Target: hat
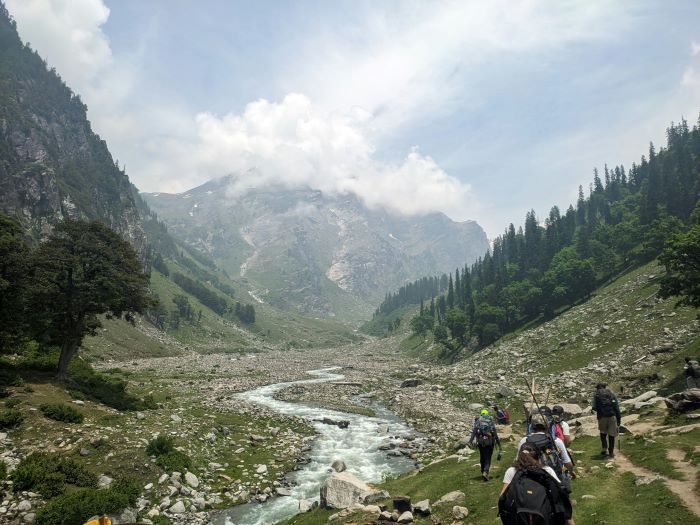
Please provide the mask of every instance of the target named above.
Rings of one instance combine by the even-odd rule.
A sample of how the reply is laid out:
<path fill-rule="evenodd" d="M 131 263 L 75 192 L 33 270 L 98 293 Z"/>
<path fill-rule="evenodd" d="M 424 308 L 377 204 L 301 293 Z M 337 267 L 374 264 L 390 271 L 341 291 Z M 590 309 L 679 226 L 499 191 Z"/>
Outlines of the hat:
<path fill-rule="evenodd" d="M 558 405 L 554 405 L 552 408 L 552 413 L 556 415 L 562 415 L 564 414 L 564 410 L 562 406 Z"/>
<path fill-rule="evenodd" d="M 599 382 L 596 384 L 596 388 L 599 389 L 605 388 L 607 387 L 607 383 L 603 382 Z"/>
<path fill-rule="evenodd" d="M 540 426 L 545 429 L 547 426 L 546 420 L 544 416 L 540 414 L 534 414 L 531 419 L 531 423 L 533 428 Z"/>
<path fill-rule="evenodd" d="M 481 416 L 482 415 L 489 415 L 489 413 L 488 409 L 485 408 L 480 411 Z"/>

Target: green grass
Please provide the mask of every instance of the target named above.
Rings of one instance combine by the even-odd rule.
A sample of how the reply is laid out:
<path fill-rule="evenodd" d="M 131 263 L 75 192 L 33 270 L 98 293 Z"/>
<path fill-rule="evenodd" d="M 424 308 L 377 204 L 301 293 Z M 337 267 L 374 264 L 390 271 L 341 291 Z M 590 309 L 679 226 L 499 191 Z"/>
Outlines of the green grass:
<path fill-rule="evenodd" d="M 673 493 L 660 481 L 638 487 L 634 485 L 635 476 L 631 474 L 621 474 L 615 469 L 605 469 L 605 462 L 598 457 L 598 441 L 594 438 L 579 438 L 574 443 L 573 447 L 580 477 L 573 482 L 574 516 L 577 525 L 631 525 L 665 523 L 697 523 L 697 517 L 684 507 Z M 418 474 L 404 476 L 381 485 L 393 495 L 408 495 L 413 503 L 427 498 L 432 502 L 446 493 L 455 490 L 460 490 L 466 494 L 465 506 L 471 510 L 466 522 L 476 525 L 492 525 L 499 522 L 496 516 L 497 499 L 501 488 L 500 478 L 514 457 L 513 445 L 506 445 L 503 461 L 495 464 L 491 482 L 485 483 L 480 480 L 478 458 L 475 454 L 459 463 L 451 459 L 428 466 Z M 296 516 L 282 523 L 282 525 L 320 525 L 326 522 L 328 515 L 338 511 L 316 510 L 310 513 Z M 433 508 L 433 513 L 441 523 L 451 523 L 451 505 L 443 508 Z M 343 519 L 339 523 L 353 521 L 361 524 L 367 521 L 366 517 L 356 515 Z M 415 524 L 420 525 L 429 525 L 433 523 L 431 518 L 417 517 Z M 592 495 L 596 499 L 582 499 L 583 494 Z"/>
<path fill-rule="evenodd" d="M 637 436 L 631 439 L 624 438 L 624 453 L 635 464 L 668 477 L 676 479 L 684 479 L 683 475 L 673 467 L 673 462 L 666 456 L 669 449 L 679 449 L 685 452 L 685 461 L 698 462 L 698 454 L 694 449 L 700 441 L 700 430 L 696 429 L 687 433 L 675 433 L 655 436 L 651 438 L 644 436 Z"/>

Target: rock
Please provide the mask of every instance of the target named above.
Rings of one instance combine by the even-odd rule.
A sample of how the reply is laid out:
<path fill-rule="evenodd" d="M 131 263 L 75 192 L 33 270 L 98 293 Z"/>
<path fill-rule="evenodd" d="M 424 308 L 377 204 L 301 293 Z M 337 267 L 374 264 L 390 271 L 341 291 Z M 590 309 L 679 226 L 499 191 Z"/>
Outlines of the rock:
<path fill-rule="evenodd" d="M 172 414 L 170 417 L 171 421 L 175 423 L 179 423 L 182 422 L 182 418 L 175 414 Z"/>
<path fill-rule="evenodd" d="M 583 413 L 583 409 L 577 404 L 571 403 L 554 403 L 562 407 L 564 411 L 564 415 L 566 419 L 579 417 Z"/>
<path fill-rule="evenodd" d="M 199 487 L 199 482 L 198 478 L 194 474 L 190 472 L 186 472 L 184 476 L 185 482 L 191 487 L 195 488 Z"/>
<path fill-rule="evenodd" d="M 249 437 L 250 441 L 253 442 L 260 442 L 265 441 L 266 438 L 263 436 L 252 434 Z"/>
<path fill-rule="evenodd" d="M 286 497 L 291 496 L 291 492 L 289 489 L 283 488 L 282 489 L 281 487 L 276 489 L 276 494 L 281 497 Z"/>
<path fill-rule="evenodd" d="M 30 510 L 32 509 L 32 505 L 30 501 L 28 500 L 22 500 L 17 506 L 17 511 L 21 512 L 25 512 Z"/>
<path fill-rule="evenodd" d="M 145 491 L 149 491 L 153 488 L 154 484 L 152 483 L 149 483 L 143 487 Z"/>
<path fill-rule="evenodd" d="M 385 521 L 391 521 L 392 519 L 392 513 L 391 513 L 387 511 L 382 511 L 379 516 L 380 518 L 381 519 Z"/>
<path fill-rule="evenodd" d="M 362 512 L 366 513 L 375 514 L 380 514 L 381 510 L 380 506 L 374 505 L 367 505 L 362 507 Z"/>
<path fill-rule="evenodd" d="M 331 468 L 335 470 L 337 472 L 342 472 L 346 470 L 347 468 L 345 463 L 341 460 L 336 460 L 331 464 Z"/>
<path fill-rule="evenodd" d="M 444 495 L 435 502 L 434 501 L 433 506 L 438 506 L 448 504 L 463 503 L 465 500 L 465 494 L 461 491 L 453 491 Z"/>
<path fill-rule="evenodd" d="M 385 490 L 374 490 L 364 497 L 362 501 L 365 505 L 373 503 L 381 500 L 388 499 L 390 496 L 389 492 Z"/>
<path fill-rule="evenodd" d="M 411 505 L 410 498 L 406 496 L 394 496 L 392 500 L 393 509 L 400 514 L 406 511 L 411 511 Z"/>
<path fill-rule="evenodd" d="M 333 473 L 326 481 L 320 489 L 320 506 L 323 508 L 333 508 L 340 509 L 348 507 L 354 503 L 362 502 L 365 497 L 373 492 L 369 486 L 355 476 L 347 472 Z"/>
<path fill-rule="evenodd" d="M 115 518 L 114 523 L 120 524 L 121 523 L 125 524 L 132 523 L 137 523 L 137 517 L 138 513 L 137 509 L 133 508 L 126 508 L 116 515 Z"/>
<path fill-rule="evenodd" d="M 337 426 L 342 429 L 348 428 L 350 421 L 346 420 L 334 420 L 330 418 L 324 417 L 325 418 L 313 420 L 327 425 L 332 425 Z"/>
<path fill-rule="evenodd" d="M 142 420 L 145 419 L 145 414 L 142 412 L 136 412 L 136 417 L 138 420 Z"/>
<path fill-rule="evenodd" d="M 637 403 L 641 403 L 649 400 L 657 396 L 657 391 L 648 391 L 632 399 L 625 400 L 620 403 L 623 405 L 634 405 Z"/>
<path fill-rule="evenodd" d="M 400 388 L 409 388 L 416 387 L 422 384 L 424 382 L 420 379 L 412 378 L 414 379 L 407 379 L 403 381 L 400 385 Z"/>
<path fill-rule="evenodd" d="M 464 519 L 469 515 L 469 511 L 467 507 L 461 506 L 454 506 L 452 510 L 452 514 L 454 519 L 459 520 Z"/>
<path fill-rule="evenodd" d="M 582 497 L 581 495 L 581 499 L 586 500 L 594 500 L 598 498 L 595 495 L 585 494 Z"/>
<path fill-rule="evenodd" d="M 34 513 L 28 513 L 23 516 L 23 519 L 24 523 L 30 524 L 34 524 L 36 521 L 36 514 Z"/>
<path fill-rule="evenodd" d="M 485 406 L 481 403 L 472 403 L 468 404 L 468 409 L 471 411 L 479 410 L 483 408 Z"/>
<path fill-rule="evenodd" d="M 206 434 L 205 438 L 208 442 L 213 443 L 216 441 L 216 436 L 214 432 L 210 432 Z"/>
<path fill-rule="evenodd" d="M 402 513 L 401 513 L 398 519 L 397 520 L 398 523 L 404 524 L 408 523 L 412 523 L 414 519 L 413 515 L 410 511 L 406 511 Z"/>
<path fill-rule="evenodd" d="M 457 451 L 461 450 L 467 447 L 469 442 L 469 437 L 464 437 L 454 444 L 453 447 L 454 450 Z"/>
<path fill-rule="evenodd" d="M 413 505 L 413 512 L 418 515 L 425 516 L 430 515 L 431 511 L 430 501 L 428 499 L 422 500 L 418 502 Z"/>
<path fill-rule="evenodd" d="M 179 500 L 168 509 L 170 513 L 175 514 L 182 514 L 186 512 L 186 508 L 184 504 L 181 500 Z"/>
<path fill-rule="evenodd" d="M 100 488 L 104 488 L 108 487 L 112 484 L 113 480 L 111 477 L 105 475 L 101 475 L 98 479 L 98 487 Z"/>
<path fill-rule="evenodd" d="M 159 479 L 158 482 L 158 484 L 162 484 L 163 483 L 169 479 L 169 476 L 166 474 L 162 474 Z"/>
<path fill-rule="evenodd" d="M 79 451 L 79 455 L 83 457 L 89 456 L 90 452 L 89 450 L 85 448 L 81 448 Z"/>
<path fill-rule="evenodd" d="M 651 351 L 652 354 L 667 353 L 672 352 L 674 351 L 676 347 L 674 343 L 670 342 L 665 342 L 667 343 L 663 343 L 659 346 L 652 350 Z"/>
<path fill-rule="evenodd" d="M 259 474 L 266 474 L 268 470 L 267 466 L 265 465 L 259 465 L 256 469 L 256 473 Z"/>
<path fill-rule="evenodd" d="M 318 506 L 318 502 L 302 499 L 303 500 L 299 500 L 299 510 L 301 513 L 305 513 L 310 511 L 317 506 Z"/>
<path fill-rule="evenodd" d="M 590 416 L 585 416 L 569 421 L 570 426 L 575 429 L 575 436 L 599 436 L 597 418 L 594 414 Z"/>
<path fill-rule="evenodd" d="M 697 408 L 700 408 L 700 388 L 692 388 L 672 395 L 665 399 L 665 402 L 668 408 L 677 412 L 688 412 Z"/>
<path fill-rule="evenodd" d="M 514 389 L 504 385 L 498 386 L 495 392 L 497 397 L 507 398 L 516 396 L 517 394 Z"/>
<path fill-rule="evenodd" d="M 635 485 L 637 486 L 646 485 L 650 484 L 660 478 L 656 476 L 651 477 L 643 476 L 640 477 L 637 477 L 634 481 Z"/>

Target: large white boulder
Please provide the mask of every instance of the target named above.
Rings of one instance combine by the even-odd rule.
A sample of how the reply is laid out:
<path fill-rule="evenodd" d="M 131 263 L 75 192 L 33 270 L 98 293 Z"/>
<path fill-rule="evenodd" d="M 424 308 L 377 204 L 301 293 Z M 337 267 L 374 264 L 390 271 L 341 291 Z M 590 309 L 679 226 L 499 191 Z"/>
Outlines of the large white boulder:
<path fill-rule="evenodd" d="M 346 508 L 355 503 L 360 503 L 368 495 L 374 491 L 367 484 L 355 476 L 347 472 L 334 473 L 328 478 L 320 490 L 320 506 L 323 508 L 335 508 L 339 509 Z"/>

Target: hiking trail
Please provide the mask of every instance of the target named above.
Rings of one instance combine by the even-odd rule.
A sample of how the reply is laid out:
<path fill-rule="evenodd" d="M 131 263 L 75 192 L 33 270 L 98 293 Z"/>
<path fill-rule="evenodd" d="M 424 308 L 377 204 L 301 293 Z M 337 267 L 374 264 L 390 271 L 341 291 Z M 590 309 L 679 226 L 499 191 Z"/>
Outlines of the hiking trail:
<path fill-rule="evenodd" d="M 693 512 L 696 516 L 700 517 L 700 499 L 694 490 L 695 481 L 698 470 L 687 462 L 683 461 L 685 454 L 683 451 L 673 449 L 668 451 L 668 456 L 674 463 L 674 467 L 685 475 L 687 479 L 683 480 L 672 479 L 634 464 L 621 452 L 616 451 L 614 462 L 621 472 L 630 472 L 636 476 L 662 480 L 671 491 L 678 496 L 686 507 Z"/>

